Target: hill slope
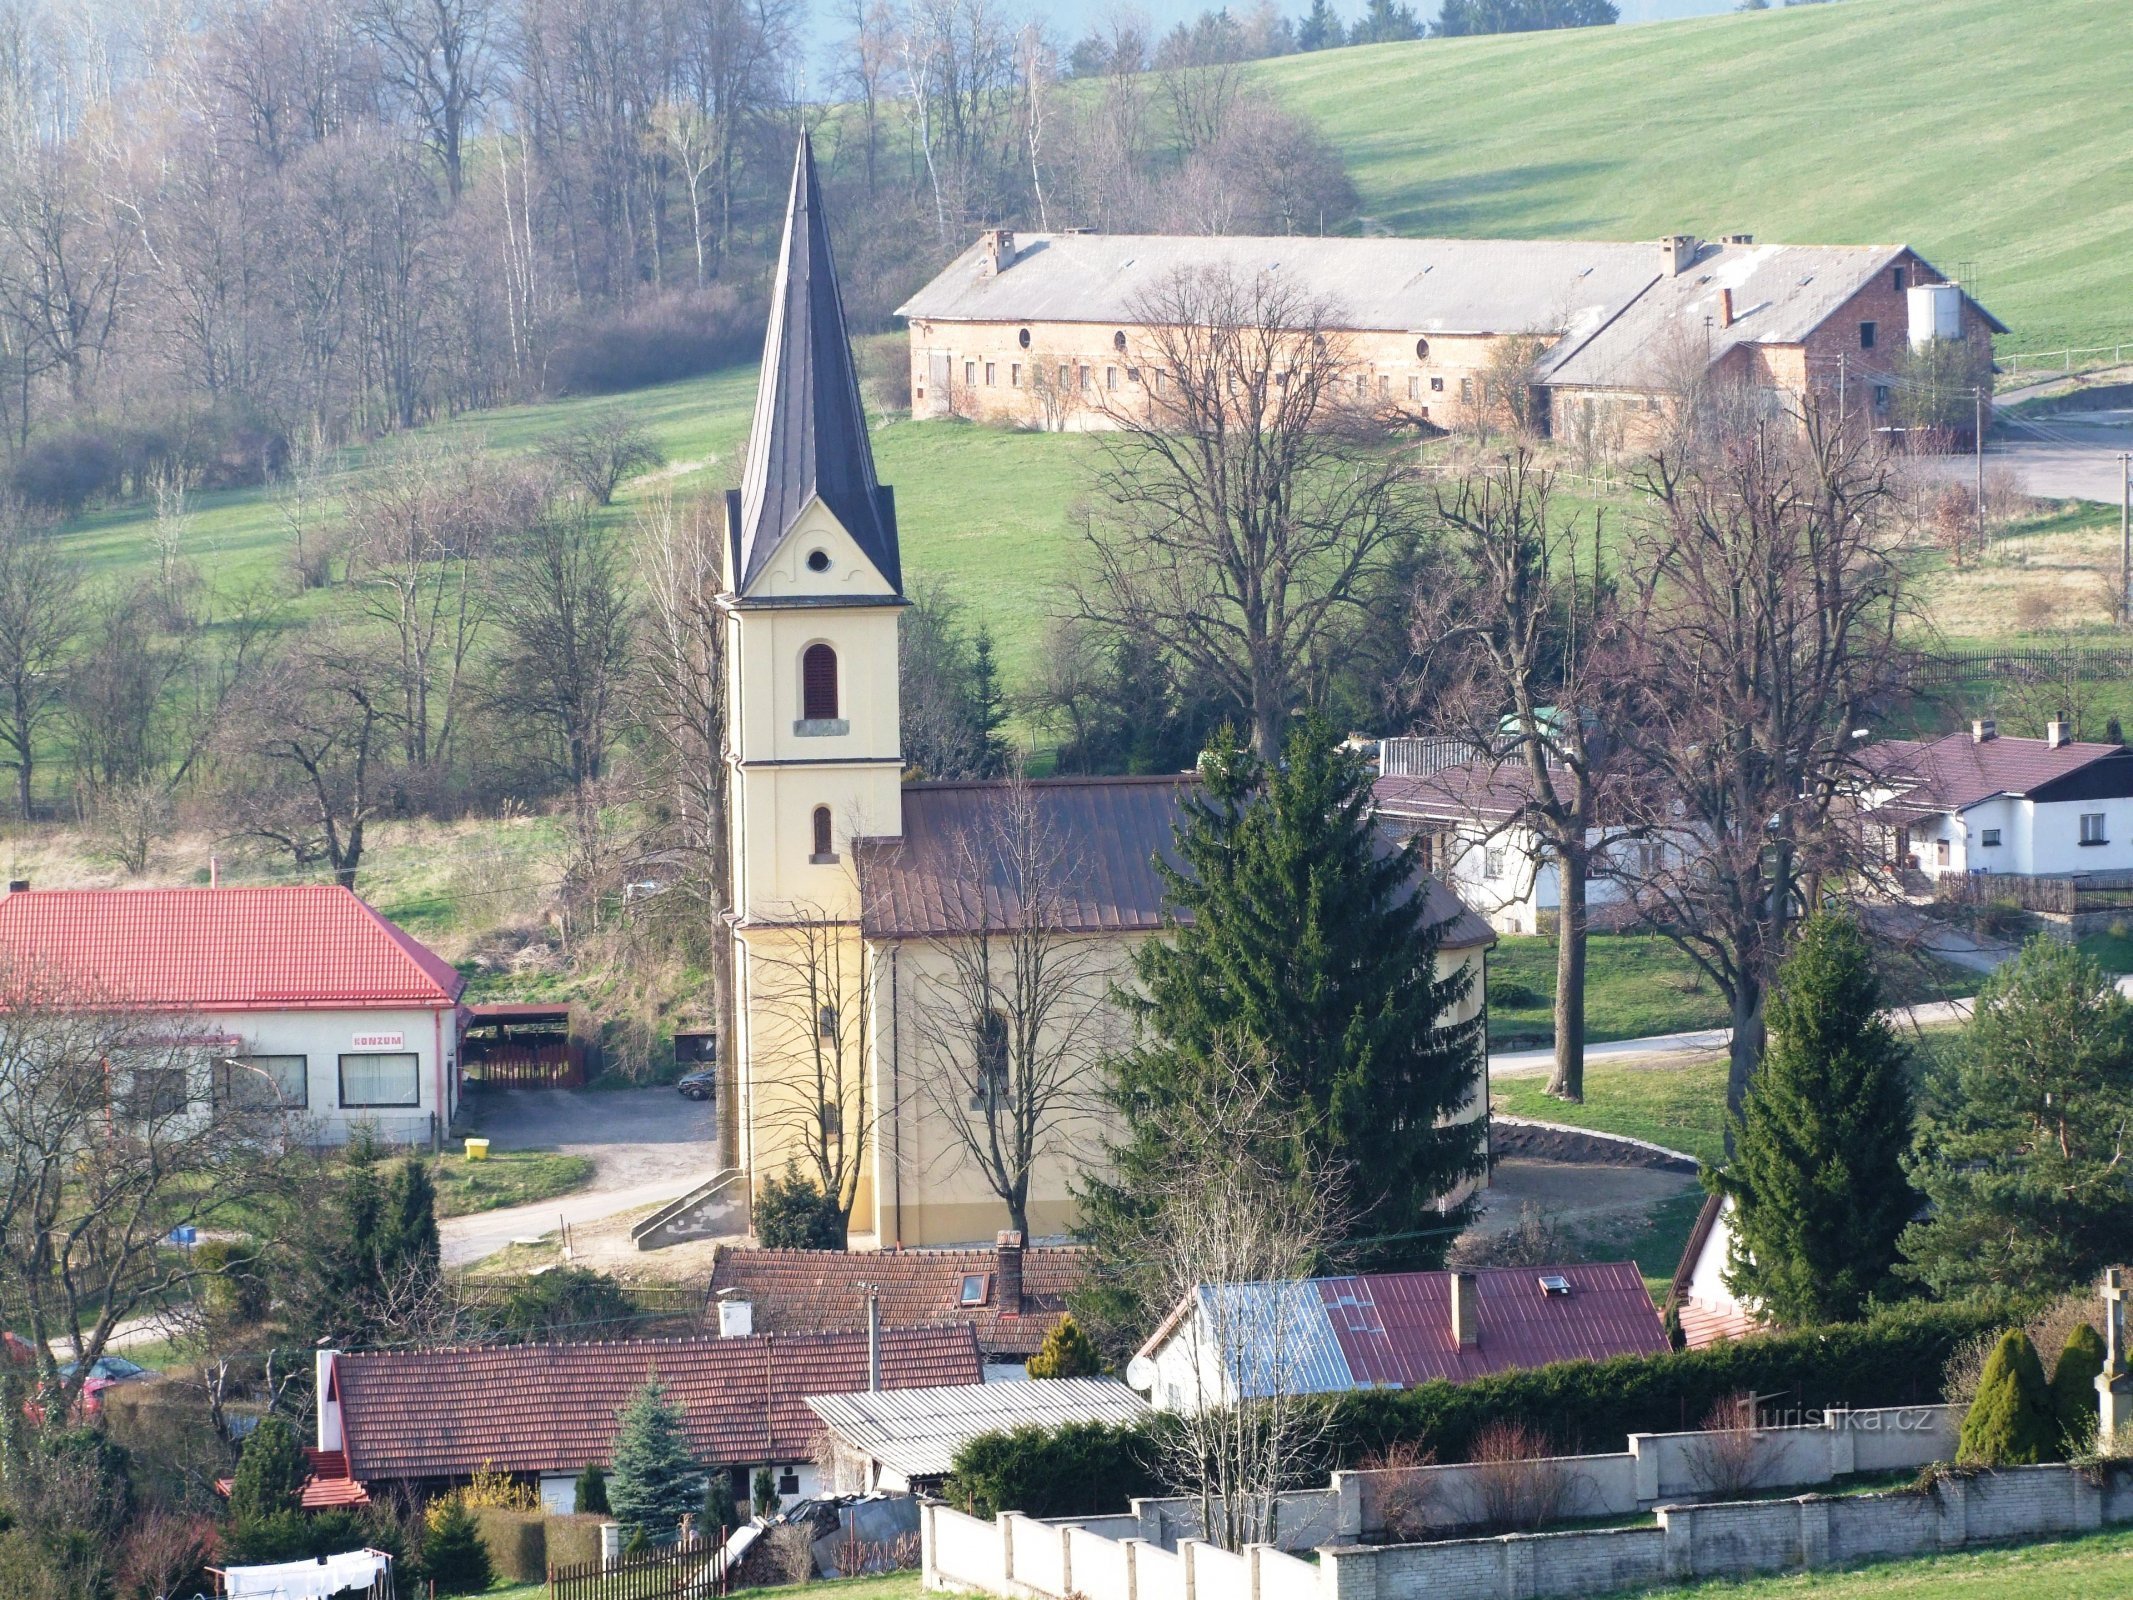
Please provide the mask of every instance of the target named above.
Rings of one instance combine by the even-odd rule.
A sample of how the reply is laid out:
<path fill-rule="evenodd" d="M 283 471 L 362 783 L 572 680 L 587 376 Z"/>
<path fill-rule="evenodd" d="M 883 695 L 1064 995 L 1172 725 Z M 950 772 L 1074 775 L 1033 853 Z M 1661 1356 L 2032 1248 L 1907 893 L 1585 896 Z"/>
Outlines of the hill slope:
<path fill-rule="evenodd" d="M 1643 26 L 1377 46 L 1266 62 L 1254 70 L 1271 89 L 1320 124 L 1342 153 L 1375 223 L 1397 234 L 1630 238 L 1739 231 L 1797 243 L 1909 242 L 1949 272 L 1964 272 L 2014 331 L 2000 346 L 2010 353 L 2133 335 L 2133 293 L 2122 264 L 2133 252 L 2133 148 L 2122 131 L 2133 82 L 2124 0 L 1849 0 L 1845 3 Z"/>

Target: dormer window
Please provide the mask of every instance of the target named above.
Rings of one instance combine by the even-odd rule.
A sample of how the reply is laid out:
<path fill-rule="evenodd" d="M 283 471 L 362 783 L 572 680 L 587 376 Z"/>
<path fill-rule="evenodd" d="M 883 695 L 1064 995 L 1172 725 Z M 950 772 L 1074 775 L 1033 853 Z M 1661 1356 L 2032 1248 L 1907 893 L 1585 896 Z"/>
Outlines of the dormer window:
<path fill-rule="evenodd" d="M 834 720 L 839 714 L 838 662 L 834 649 L 827 644 L 818 643 L 808 647 L 803 656 L 803 717 L 810 722 Z"/>

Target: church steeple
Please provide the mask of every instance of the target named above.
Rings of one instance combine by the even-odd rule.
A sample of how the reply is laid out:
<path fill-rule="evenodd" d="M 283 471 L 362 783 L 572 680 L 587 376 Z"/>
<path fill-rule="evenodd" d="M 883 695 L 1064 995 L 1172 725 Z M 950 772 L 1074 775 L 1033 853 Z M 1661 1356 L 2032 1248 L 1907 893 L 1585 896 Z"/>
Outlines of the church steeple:
<path fill-rule="evenodd" d="M 742 488 L 729 501 L 732 587 L 745 595 L 809 505 L 819 499 L 897 596 L 901 594 L 900 555 L 891 490 L 878 484 L 846 326 L 811 141 L 803 132 L 797 154 Z"/>

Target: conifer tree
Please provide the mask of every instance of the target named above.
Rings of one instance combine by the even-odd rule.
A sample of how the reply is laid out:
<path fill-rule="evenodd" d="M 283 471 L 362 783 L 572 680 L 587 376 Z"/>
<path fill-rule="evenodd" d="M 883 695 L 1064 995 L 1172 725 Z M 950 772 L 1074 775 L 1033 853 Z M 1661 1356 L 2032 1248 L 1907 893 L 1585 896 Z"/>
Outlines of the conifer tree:
<path fill-rule="evenodd" d="M 582 1471 L 575 1485 L 575 1509 L 578 1514 L 610 1514 L 611 1510 L 607 1491 L 606 1474 L 597 1463 L 589 1463 Z"/>
<path fill-rule="evenodd" d="M 309 1470 L 296 1435 L 288 1421 L 271 1415 L 261 1420 L 245 1441 L 232 1481 L 228 1504 L 232 1523 L 240 1526 L 294 1509 Z"/>
<path fill-rule="evenodd" d="M 404 1162 L 391 1184 L 379 1223 L 377 1250 L 383 1274 L 413 1273 L 431 1277 L 438 1271 L 441 1259 L 440 1241 L 435 1215 L 435 1187 L 427 1166 L 416 1159 Z"/>
<path fill-rule="evenodd" d="M 1098 1376 L 1102 1370 L 1102 1359 L 1096 1347 L 1071 1314 L 1066 1314 L 1047 1335 L 1037 1353 L 1029 1359 L 1026 1368 L 1027 1376 L 1033 1379 L 1056 1379 Z"/>
<path fill-rule="evenodd" d="M 1091 1178 L 1081 1192 L 1084 1221 L 1100 1260 L 1081 1305 L 1103 1325 L 1117 1329 L 1147 1312 L 1131 1259 L 1148 1200 L 1182 1164 L 1174 1108 L 1202 1096 L 1212 1064 L 1228 1053 L 1264 1063 L 1273 1077 L 1271 1101 L 1284 1111 L 1290 1171 L 1339 1171 L 1345 1187 L 1346 1263 L 1362 1268 L 1436 1268 L 1465 1213 L 1436 1214 L 1438 1199 L 1483 1168 L 1479 1124 L 1446 1121 L 1475 1091 L 1480 1070 L 1480 1020 L 1450 1021 L 1472 982 L 1464 968 L 1440 978 L 1435 963 L 1444 930 L 1417 893 L 1413 851 L 1376 833 L 1368 771 L 1315 716 L 1296 725 L 1279 766 L 1265 768 L 1227 727 L 1201 759 L 1202 791 L 1188 800 L 1177 841 L 1180 867 L 1159 861 L 1174 929 L 1135 953 L 1139 994 L 1124 997 L 1142 1023 L 1137 1047 L 1108 1062 L 1106 1094 L 1125 1124 L 1107 1175 Z"/>
<path fill-rule="evenodd" d="M 768 1466 L 757 1468 L 752 1482 L 754 1509 L 756 1515 L 767 1519 L 776 1514 L 781 1505 L 781 1498 L 776 1491 L 775 1480 Z"/>
<path fill-rule="evenodd" d="M 2077 1324 L 2062 1349 L 2051 1375 L 2050 1392 L 2064 1455 L 2080 1455 L 2094 1443 L 2099 1423 L 2099 1398 L 2095 1381 L 2104 1369 L 2107 1352 L 2103 1338 L 2087 1323 Z"/>
<path fill-rule="evenodd" d="M 690 1459 L 681 1407 L 670 1401 L 655 1374 L 632 1397 L 619 1414 L 608 1497 L 615 1519 L 644 1528 L 648 1537 L 665 1537 L 698 1505 L 700 1471 Z"/>
<path fill-rule="evenodd" d="M 731 1532 L 738 1526 L 740 1519 L 733 1493 L 731 1473 L 725 1466 L 714 1464 L 708 1468 L 702 1508 L 702 1527 L 706 1538 L 715 1538 L 721 1528 Z"/>
<path fill-rule="evenodd" d="M 1961 1428 L 1957 1458 L 1961 1463 L 1985 1466 L 2031 1465 L 2054 1459 L 2058 1453 L 2060 1431 L 2037 1352 L 2025 1332 L 2013 1328 L 2004 1334 L 1988 1356 L 1974 1400 Z"/>
<path fill-rule="evenodd" d="M 433 1502 L 427 1513 L 422 1567 L 440 1595 L 472 1595 L 486 1591 L 494 1581 L 493 1565 L 475 1518 L 457 1493 Z"/>
<path fill-rule="evenodd" d="M 1822 912 L 1803 924 L 1768 1006 L 1770 1043 L 1731 1128 L 1734 1156 L 1724 1168 L 1704 1172 L 1706 1185 L 1735 1200 L 1734 1251 L 1725 1279 L 1736 1294 L 1758 1302 L 1779 1323 L 1798 1325 L 1854 1319 L 1887 1279 L 1897 1258 L 1899 1238 L 1917 1207 L 1903 1164 L 1912 1133 L 1906 1050 L 1880 1012 L 1882 998 L 1868 943 L 1854 919 Z"/>

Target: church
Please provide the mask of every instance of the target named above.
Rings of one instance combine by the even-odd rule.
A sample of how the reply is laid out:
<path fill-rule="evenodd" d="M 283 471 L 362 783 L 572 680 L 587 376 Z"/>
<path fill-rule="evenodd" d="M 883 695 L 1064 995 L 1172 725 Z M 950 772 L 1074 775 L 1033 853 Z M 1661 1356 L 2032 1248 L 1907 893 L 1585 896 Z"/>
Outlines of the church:
<path fill-rule="evenodd" d="M 751 1195 L 792 1167 L 850 1200 L 852 1241 L 889 1247 L 989 1242 L 1013 1220 L 997 1174 L 1020 1173 L 1022 1218 L 1032 1241 L 1073 1233 L 1072 1182 L 1105 1148 L 1104 1113 L 1094 1094 L 1095 1062 L 1126 1028 L 1108 994 L 1165 919 L 1158 857 L 1167 857 L 1194 775 L 959 782 L 906 782 L 900 735 L 898 629 L 905 588 L 893 492 L 877 480 L 811 147 L 803 136 L 795 169 L 742 485 L 727 493 L 721 614 L 725 618 L 735 1037 L 725 1055 L 726 1124 Z M 1440 884 L 1422 882 L 1443 932 L 1438 971 L 1472 968 L 1465 1017 L 1481 1009 L 1490 929 Z M 1011 1070 L 1046 1085 L 1042 1118 L 1013 1115 L 1037 1097 L 1005 1082 Z M 1464 1117 L 1486 1116 L 1486 1082 L 1478 1080 Z"/>

